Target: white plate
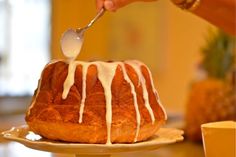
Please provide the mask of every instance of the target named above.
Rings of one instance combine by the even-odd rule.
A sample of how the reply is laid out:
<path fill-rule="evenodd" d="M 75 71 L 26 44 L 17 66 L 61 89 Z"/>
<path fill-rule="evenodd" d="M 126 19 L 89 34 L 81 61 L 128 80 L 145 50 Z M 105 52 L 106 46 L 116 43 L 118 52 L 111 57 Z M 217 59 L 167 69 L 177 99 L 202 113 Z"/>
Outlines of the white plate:
<path fill-rule="evenodd" d="M 8 131 L 2 132 L 2 136 L 6 139 L 18 142 L 28 147 L 33 149 L 51 152 L 58 153 L 69 153 L 78 154 L 101 155 L 107 155 L 117 153 L 132 152 L 143 151 L 154 150 L 159 148 L 159 147 L 178 142 L 183 140 L 183 131 L 181 130 L 170 128 L 162 128 L 151 138 L 149 140 L 132 144 L 114 144 L 110 145 L 100 144 L 88 144 L 63 142 L 59 141 L 54 141 L 46 139 L 30 131 L 26 125 L 22 125 L 24 126 L 14 127 Z"/>

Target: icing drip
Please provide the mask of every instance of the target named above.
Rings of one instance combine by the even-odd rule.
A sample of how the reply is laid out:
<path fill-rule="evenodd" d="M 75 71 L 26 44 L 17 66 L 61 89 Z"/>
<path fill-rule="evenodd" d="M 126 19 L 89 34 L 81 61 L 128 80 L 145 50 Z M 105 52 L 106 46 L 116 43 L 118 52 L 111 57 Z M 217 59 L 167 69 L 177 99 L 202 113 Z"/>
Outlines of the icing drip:
<path fill-rule="evenodd" d="M 106 116 L 107 134 L 107 140 L 106 144 L 111 144 L 111 132 L 112 114 L 112 96 L 111 87 L 112 83 L 118 64 L 117 62 L 112 63 L 100 62 L 95 62 L 96 66 L 97 64 L 98 74 L 98 78 L 100 81 L 104 89 L 104 91 L 106 102 Z M 110 64 L 109 65 L 109 66 L 106 65 Z"/>
<path fill-rule="evenodd" d="M 64 55 L 69 59 L 75 59 L 77 57 L 81 50 L 83 43 L 83 38 L 80 37 L 79 34 L 72 29 L 70 29 L 63 33 L 63 34 L 61 38 L 61 48 Z"/>
<path fill-rule="evenodd" d="M 82 66 L 82 95 L 79 114 L 79 123 L 82 123 L 84 109 L 86 97 L 86 77 L 88 68 L 90 65 L 90 63 L 81 62 L 77 61 L 71 61 L 69 64 L 68 70 L 68 74 L 63 86 L 63 91 L 62 98 L 65 99 L 67 98 L 69 92 L 71 87 L 73 86 L 74 82 L 75 72 L 77 65 L 81 64 Z"/>
<path fill-rule="evenodd" d="M 79 112 L 80 114 L 79 119 L 79 123 L 82 123 L 83 114 L 84 110 L 86 95 L 86 80 L 87 72 L 89 65 L 90 64 L 82 64 L 82 97 L 80 107 L 80 112 Z"/>
<path fill-rule="evenodd" d="M 112 113 L 112 96 L 111 87 L 114 76 L 118 65 L 122 65 L 121 66 L 123 72 L 124 78 L 130 85 L 131 87 L 131 92 L 133 96 L 134 104 L 136 115 L 136 119 L 137 127 L 135 135 L 134 142 L 138 141 L 137 140 L 140 128 L 140 123 L 141 121 L 140 114 L 137 101 L 137 97 L 134 85 L 128 76 L 125 68 L 124 63 L 118 62 L 109 63 L 105 62 L 94 62 L 88 63 L 76 61 L 71 61 L 69 64 L 67 77 L 64 83 L 64 88 L 62 96 L 64 100 L 65 99 L 66 99 L 70 89 L 74 83 L 74 77 L 76 68 L 78 64 L 82 64 L 82 97 L 80 106 L 80 110 L 79 115 L 80 113 L 79 123 L 82 123 L 82 120 L 84 109 L 86 97 L 86 76 L 88 68 L 91 64 L 97 65 L 98 77 L 103 87 L 106 103 L 106 114 L 107 136 L 107 140 L 106 144 L 111 144 L 111 135 Z M 133 67 L 139 78 L 139 85 L 141 85 L 143 90 L 143 98 L 145 102 L 145 106 L 147 109 L 149 113 L 153 124 L 155 121 L 155 119 L 153 111 L 151 107 L 150 107 L 148 94 L 146 85 L 146 81 L 141 71 L 141 67 L 143 64 L 137 61 L 128 61 L 124 62 L 126 63 L 132 67 Z M 151 79 L 151 83 L 153 91 L 156 95 L 156 92 L 154 88 L 153 82 Z M 149 74 L 150 76 L 150 71 Z"/>
<path fill-rule="evenodd" d="M 131 88 L 131 92 L 133 96 L 135 110 L 136 112 L 136 119 L 137 127 L 135 135 L 134 142 L 138 141 L 137 140 L 140 128 L 140 120 L 141 122 L 140 114 L 138 106 L 136 93 L 135 88 L 132 82 L 128 76 L 126 71 L 124 63 L 122 63 L 120 64 L 123 72 L 124 78 L 130 85 Z"/>
<path fill-rule="evenodd" d="M 85 63 L 83 62 L 73 61 L 69 63 L 68 74 L 66 79 L 64 83 L 64 88 L 62 96 L 63 99 L 66 99 L 70 89 L 74 83 L 74 78 L 76 66 L 79 64 L 81 64 L 83 68 L 82 67 L 83 81 L 82 94 L 82 98 L 80 106 L 80 116 L 79 123 L 82 123 L 82 118 L 85 104 L 86 94 L 86 76 L 88 67 L 92 64 L 96 65 L 97 66 L 98 74 L 98 78 L 100 81 L 104 89 L 104 91 L 106 102 L 106 115 L 107 135 L 107 144 L 111 144 L 111 138 L 110 140 L 111 134 L 112 112 L 112 96 L 111 87 L 112 83 L 118 63 L 118 62 L 115 63 L 98 62 Z"/>
<path fill-rule="evenodd" d="M 152 109 L 149 103 L 149 98 L 146 85 L 146 81 L 141 71 L 141 67 L 143 64 L 141 62 L 133 60 L 129 60 L 131 61 L 125 61 L 125 63 L 126 63 L 132 67 L 133 67 L 133 68 L 138 75 L 139 79 L 139 85 L 141 82 L 141 84 L 143 91 L 143 98 L 145 102 L 145 106 L 147 109 L 149 113 L 153 124 L 154 124 L 155 120 L 155 117 Z"/>
<path fill-rule="evenodd" d="M 149 98 L 146 85 L 146 81 L 141 71 L 141 65 L 145 65 L 140 62 L 136 61 L 114 62 L 110 63 L 104 62 L 89 62 L 73 61 L 73 60 L 69 62 L 68 70 L 68 74 L 63 85 L 63 89 L 62 98 L 66 99 L 70 90 L 74 83 L 75 72 L 77 65 L 82 65 L 82 95 L 79 114 L 80 114 L 79 119 L 79 123 L 82 123 L 84 110 L 86 99 L 86 81 L 87 73 L 89 66 L 93 64 L 97 66 L 98 78 L 102 85 L 103 86 L 106 104 L 106 114 L 107 136 L 107 140 L 106 144 L 111 144 L 111 135 L 112 113 L 112 93 L 111 88 L 113 79 L 115 75 L 118 65 L 120 65 L 125 79 L 129 84 L 131 88 L 131 92 L 133 97 L 135 110 L 136 114 L 136 122 L 137 126 L 134 141 L 135 142 L 137 141 L 140 129 L 141 118 L 140 113 L 138 106 L 137 99 L 137 95 L 135 90 L 135 86 L 127 74 L 126 68 L 125 67 L 125 63 L 133 67 L 139 78 L 139 85 L 141 85 L 143 90 L 143 98 L 145 102 L 145 106 L 149 113 L 153 124 L 155 121 L 155 119 L 153 111 L 149 103 Z M 30 110 L 34 105 L 40 89 L 41 85 L 41 79 L 40 79 L 37 92 L 34 100 L 27 113 L 30 114 Z M 157 95 L 157 93 L 154 87 L 153 81 L 151 78 L 151 73 L 147 67 L 153 92 Z M 51 64 L 57 62 L 55 61 L 47 64 L 45 68 Z M 165 112 L 164 108 L 160 105 L 164 112 Z M 161 102 L 160 101 L 157 97 L 157 101 Z M 166 117 L 166 112 L 165 115 Z"/>
<path fill-rule="evenodd" d="M 74 78 L 76 67 L 77 65 L 75 61 L 70 61 L 68 69 L 68 74 L 66 78 L 64 83 L 63 88 L 62 98 L 65 99 L 66 99 L 71 87 L 73 86 L 74 82 Z"/>
<path fill-rule="evenodd" d="M 154 92 L 156 96 L 156 99 L 162 110 L 164 112 L 165 120 L 167 120 L 167 114 L 160 100 L 160 98 L 158 94 L 158 93 L 154 87 L 154 83 L 152 78 L 153 78 L 151 73 L 149 69 L 147 68 L 150 80 L 152 89 L 153 90 L 153 94 Z"/>

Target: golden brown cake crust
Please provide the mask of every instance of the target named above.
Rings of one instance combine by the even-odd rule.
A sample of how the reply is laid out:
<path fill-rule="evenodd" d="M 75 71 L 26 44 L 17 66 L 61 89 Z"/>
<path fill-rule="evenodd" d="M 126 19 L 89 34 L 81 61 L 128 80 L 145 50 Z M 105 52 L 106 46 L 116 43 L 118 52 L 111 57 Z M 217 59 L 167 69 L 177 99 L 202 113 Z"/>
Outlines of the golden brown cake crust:
<path fill-rule="evenodd" d="M 31 130 L 49 139 L 73 142 L 92 143 L 106 143 L 107 138 L 106 113 L 106 108 L 104 90 L 102 85 L 98 78 L 97 72 L 97 67 L 94 65 L 89 66 L 87 73 L 86 88 L 86 98 L 82 123 L 78 123 L 79 119 L 80 106 L 82 95 L 82 65 L 78 65 L 75 72 L 75 81 L 66 99 L 62 100 L 63 85 L 68 73 L 68 64 L 61 61 L 59 61 L 52 64 L 49 64 L 43 71 L 41 78 L 41 85 L 36 98 L 36 91 L 32 101 L 33 107 L 28 110 L 25 118 Z M 121 67 L 118 65 L 111 87 L 112 91 L 112 115 L 111 138 L 111 142 L 116 143 L 132 143 L 134 140 L 137 124 L 136 115 L 133 98 L 130 85 L 124 78 Z M 157 99 L 156 93 L 153 92 L 150 77 L 147 69 L 144 65 L 141 68 L 142 73 L 146 81 L 147 90 L 149 95 L 149 102 L 154 114 L 156 120 L 154 124 L 152 123 L 150 115 L 144 104 L 143 93 L 142 88 L 139 84 L 138 76 L 134 70 L 130 65 L 125 64 L 125 68 L 130 79 L 133 83 L 137 94 L 138 106 L 140 112 L 141 120 L 140 130 L 137 141 L 142 141 L 152 136 L 165 121 L 165 114 Z"/>

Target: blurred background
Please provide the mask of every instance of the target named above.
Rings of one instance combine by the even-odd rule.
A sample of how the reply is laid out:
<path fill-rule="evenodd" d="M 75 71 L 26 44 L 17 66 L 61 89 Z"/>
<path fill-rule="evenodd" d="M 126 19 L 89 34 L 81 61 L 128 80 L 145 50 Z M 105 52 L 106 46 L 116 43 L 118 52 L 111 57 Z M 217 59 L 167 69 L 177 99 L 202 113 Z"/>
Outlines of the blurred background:
<path fill-rule="evenodd" d="M 84 45 L 80 54 L 77 59 L 86 61 L 93 60 L 114 60 L 137 59 L 142 61 L 149 66 L 162 102 L 168 113 L 182 119 L 184 114 L 189 93 L 192 82 L 202 77 L 202 73 L 196 72 L 199 67 L 199 62 L 202 58 L 200 48 L 205 44 L 207 32 L 215 29 L 211 24 L 187 12 L 181 10 L 166 0 L 161 0 L 151 3 L 136 3 L 121 9 L 114 13 L 107 12 L 93 27 L 86 32 Z M 24 123 L 24 113 L 30 102 L 32 94 L 36 88 L 40 74 L 45 64 L 54 59 L 62 59 L 64 57 L 60 49 L 60 38 L 63 32 L 69 28 L 75 28 L 84 26 L 93 18 L 96 13 L 95 0 L 4 0 L 0 0 L 0 125 L 0 131 L 8 129 L 12 126 Z M 0 152 L 4 149 L 0 147 Z"/>
<path fill-rule="evenodd" d="M 174 6 L 167 1 L 159 1 L 152 3 L 136 3 L 121 9 L 115 13 L 106 13 L 95 26 L 86 33 L 84 45 L 78 59 L 81 60 L 113 60 L 136 59 L 141 60 L 150 67 L 163 104 L 168 108 L 182 111 L 189 84 L 195 74 L 194 70 L 199 58 L 199 48 L 202 44 L 204 40 L 204 35 L 209 27 L 209 24 L 201 19 L 179 9 Z M 64 57 L 60 49 L 60 38 L 62 33 L 67 29 L 81 27 L 87 24 L 92 17 L 96 14 L 95 1 L 89 1 L 71 0 L 67 1 L 59 0 L 55 1 L 45 0 L 0 0 L 0 86 L 0 97 L 14 97 L 31 96 L 36 88 L 39 77 L 44 65 L 52 59 L 60 59 Z"/>

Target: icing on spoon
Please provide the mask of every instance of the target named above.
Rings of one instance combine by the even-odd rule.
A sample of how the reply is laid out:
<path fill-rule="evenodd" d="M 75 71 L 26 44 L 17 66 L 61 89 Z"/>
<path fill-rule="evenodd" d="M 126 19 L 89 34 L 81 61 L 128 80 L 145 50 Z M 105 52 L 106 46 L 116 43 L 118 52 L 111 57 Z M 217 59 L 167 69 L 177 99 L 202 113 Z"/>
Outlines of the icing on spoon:
<path fill-rule="evenodd" d="M 90 22 L 88 25 L 82 28 L 75 29 L 77 30 L 69 29 L 65 32 L 63 34 L 61 38 L 61 48 L 64 55 L 68 58 L 74 60 L 78 55 L 79 54 L 83 44 L 84 38 L 84 32 L 96 22 L 99 18 L 100 17 L 104 14 L 105 10 L 105 9 L 102 8 L 98 13 Z"/>

